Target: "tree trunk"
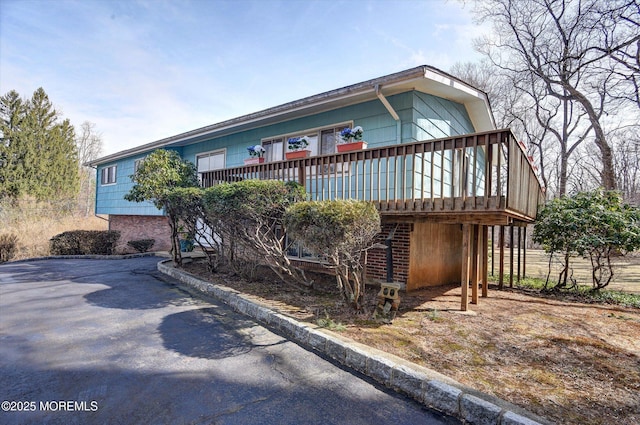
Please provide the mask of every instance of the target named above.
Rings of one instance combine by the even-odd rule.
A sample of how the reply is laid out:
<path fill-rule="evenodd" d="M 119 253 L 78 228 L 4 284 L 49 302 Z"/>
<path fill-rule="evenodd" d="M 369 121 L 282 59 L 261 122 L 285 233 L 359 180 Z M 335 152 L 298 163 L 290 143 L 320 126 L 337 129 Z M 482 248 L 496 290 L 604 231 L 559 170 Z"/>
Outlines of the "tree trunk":
<path fill-rule="evenodd" d="M 177 223 L 175 221 L 171 216 L 167 216 L 167 220 L 168 220 L 171 232 L 171 253 L 173 261 L 175 267 L 182 267 L 182 259 L 180 246 L 179 241 L 179 236 L 177 227 Z"/>
<path fill-rule="evenodd" d="M 578 90 L 569 84 L 565 84 L 566 89 L 583 107 L 586 111 L 595 134 L 594 142 L 600 151 L 602 158 L 601 184 L 605 190 L 616 190 L 617 187 L 613 163 L 613 154 L 611 148 L 607 142 L 603 129 L 600 123 L 598 115 L 590 101 Z"/>

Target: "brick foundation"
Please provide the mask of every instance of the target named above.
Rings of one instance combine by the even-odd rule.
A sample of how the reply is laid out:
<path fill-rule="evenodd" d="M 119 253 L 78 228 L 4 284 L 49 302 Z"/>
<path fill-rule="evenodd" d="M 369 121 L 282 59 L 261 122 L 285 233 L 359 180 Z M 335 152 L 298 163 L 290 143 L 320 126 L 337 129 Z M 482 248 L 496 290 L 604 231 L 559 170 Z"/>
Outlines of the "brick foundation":
<path fill-rule="evenodd" d="M 126 244 L 129 240 L 152 239 L 156 241 L 151 251 L 169 251 L 171 247 L 170 234 L 170 228 L 166 217 L 162 216 L 145 216 L 123 215 L 109 215 L 109 230 L 116 230 L 121 232 L 121 236 L 116 249 L 117 253 L 132 253 L 136 251 Z"/>
<path fill-rule="evenodd" d="M 375 243 L 384 245 L 386 239 L 391 231 L 396 229 L 392 240 L 393 268 L 393 278 L 394 282 L 406 284 L 409 273 L 409 259 L 410 239 L 412 228 L 412 223 L 383 223 L 381 232 L 376 238 Z M 386 281 L 387 272 L 386 261 L 386 249 L 381 248 L 369 249 L 366 270 L 366 275 L 368 279 L 372 279 Z"/>

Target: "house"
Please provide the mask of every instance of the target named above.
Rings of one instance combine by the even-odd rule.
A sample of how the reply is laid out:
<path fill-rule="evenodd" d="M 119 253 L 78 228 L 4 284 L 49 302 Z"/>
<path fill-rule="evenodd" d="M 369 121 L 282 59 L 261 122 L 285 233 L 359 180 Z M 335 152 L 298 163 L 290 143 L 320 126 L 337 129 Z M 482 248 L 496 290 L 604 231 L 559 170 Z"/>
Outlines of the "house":
<path fill-rule="evenodd" d="M 109 215 L 110 229 L 122 231 L 123 246 L 130 239 L 155 238 L 162 249 L 167 242 L 167 224 L 161 212 L 152 205 L 126 202 L 123 197 L 131 188 L 130 176 L 138 163 L 155 148 L 174 149 L 184 158 L 196 164 L 203 186 L 208 187 L 219 182 L 253 178 L 295 180 L 304 185 L 311 199 L 355 198 L 375 202 L 384 221 L 380 241 L 388 243 L 392 249 L 374 249 L 368 254 L 367 276 L 374 280 L 392 280 L 405 285 L 407 290 L 453 282 L 472 282 L 472 302 L 477 302 L 479 283 L 487 281 L 487 226 L 506 225 L 523 226 L 533 221 L 544 198 L 539 182 L 525 152 L 509 130 L 496 129 L 486 94 L 432 66 L 421 66 L 301 99 L 119 152 L 90 162 L 98 171 L 96 202 L 96 213 Z M 361 126 L 368 148 L 346 152 L 337 152 L 341 130 Z M 286 159 L 286 141 L 303 136 L 309 141 L 307 157 Z M 263 163 L 246 164 L 248 146 L 261 145 L 265 151 Z M 288 254 L 311 268 L 318 264 L 303 251 L 294 247 Z M 466 309 L 468 285 L 463 285 L 462 309 Z"/>

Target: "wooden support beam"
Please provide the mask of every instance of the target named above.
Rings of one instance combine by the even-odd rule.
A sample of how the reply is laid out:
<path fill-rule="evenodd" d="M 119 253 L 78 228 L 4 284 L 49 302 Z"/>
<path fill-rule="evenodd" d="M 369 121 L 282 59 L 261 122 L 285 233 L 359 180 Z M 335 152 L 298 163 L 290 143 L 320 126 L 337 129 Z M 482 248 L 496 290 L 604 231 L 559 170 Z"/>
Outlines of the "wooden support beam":
<path fill-rule="evenodd" d="M 521 245 L 522 233 L 522 229 L 519 225 L 518 227 L 517 248 L 517 282 L 520 282 L 521 278 Z"/>
<path fill-rule="evenodd" d="M 463 224 L 462 227 L 463 238 L 462 245 L 462 261 L 461 284 L 461 311 L 468 311 L 468 290 L 470 273 L 469 275 L 470 261 L 470 250 L 471 240 L 470 242 L 471 225 L 467 224 Z"/>
<path fill-rule="evenodd" d="M 491 276 L 495 276 L 495 270 L 494 266 L 495 262 L 495 254 L 494 250 L 495 244 L 495 227 L 493 224 L 491 227 Z"/>
<path fill-rule="evenodd" d="M 301 186 L 305 187 L 306 179 L 306 168 L 301 160 L 298 169 L 298 182 Z"/>
<path fill-rule="evenodd" d="M 481 280 L 480 272 L 481 268 L 481 256 L 480 258 L 481 248 L 480 243 L 482 239 L 480 236 L 480 225 L 473 225 L 473 245 L 471 250 L 472 254 L 472 265 L 471 269 L 472 287 L 472 304 L 478 304 L 479 281 Z"/>
<path fill-rule="evenodd" d="M 499 255 L 499 289 L 502 290 L 504 285 L 504 235 L 505 231 L 504 230 L 504 226 L 500 226 L 499 234 L 499 246 L 500 250 Z"/>
<path fill-rule="evenodd" d="M 481 244 L 482 248 L 481 257 L 481 263 L 482 267 L 481 269 L 482 291 L 482 297 L 484 298 L 488 297 L 488 226 L 481 226 Z"/>
<path fill-rule="evenodd" d="M 510 225 L 510 241 L 509 266 L 509 287 L 511 288 L 513 287 L 514 269 L 514 229 L 513 225 Z"/>
<path fill-rule="evenodd" d="M 524 232 L 523 245 L 523 268 L 522 275 L 523 279 L 526 278 L 526 259 L 527 239 L 527 228 L 525 225 L 523 232 Z"/>

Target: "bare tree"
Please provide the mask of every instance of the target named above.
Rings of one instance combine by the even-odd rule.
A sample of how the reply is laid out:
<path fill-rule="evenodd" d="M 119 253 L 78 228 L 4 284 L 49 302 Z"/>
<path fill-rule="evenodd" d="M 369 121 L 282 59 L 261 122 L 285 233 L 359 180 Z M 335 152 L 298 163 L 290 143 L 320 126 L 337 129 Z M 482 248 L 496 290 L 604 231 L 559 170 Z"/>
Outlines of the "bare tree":
<path fill-rule="evenodd" d="M 597 47 L 599 55 L 605 59 L 600 66 L 603 73 L 611 73 L 610 95 L 614 97 L 631 103 L 640 109 L 640 99 L 639 95 L 640 81 L 640 2 L 636 0 L 619 0 L 617 1 L 608 1 L 596 2 L 596 11 L 603 17 L 595 26 L 597 31 L 601 33 L 605 42 L 602 46 Z"/>
<path fill-rule="evenodd" d="M 85 164 L 99 157 L 102 151 L 102 139 L 95 129 L 95 124 L 86 121 L 82 123 L 80 132 L 77 135 L 75 140 L 77 148 L 80 170 L 80 189 L 78 197 L 78 206 L 84 215 L 88 216 L 93 209 L 93 204 L 95 197 L 95 178 L 96 180 L 95 170 Z"/>
<path fill-rule="evenodd" d="M 511 128 L 520 140 L 526 142 L 529 156 L 537 158 L 536 163 L 543 186 L 551 193 L 561 195 L 566 192 L 569 160 L 574 151 L 586 138 L 591 128 L 582 111 L 574 107 L 573 103 L 565 99 L 560 100 L 546 96 L 544 85 L 526 73 L 518 73 L 494 65 L 486 59 L 478 63 L 464 63 L 454 65 L 450 72 L 455 75 L 486 92 L 490 100 L 498 126 Z"/>
<path fill-rule="evenodd" d="M 517 114 L 521 100 L 522 94 L 515 90 L 509 74 L 494 65 L 488 59 L 484 59 L 478 62 L 459 62 L 454 64 L 451 68 L 449 72 L 472 86 L 485 92 L 489 98 L 497 128 L 507 128 L 512 127 L 517 119 Z"/>
<path fill-rule="evenodd" d="M 593 141 L 600 154 L 600 182 L 607 189 L 616 189 L 612 147 L 606 137 L 604 119 L 608 113 L 617 112 L 630 100 L 620 95 L 624 87 L 634 87 L 637 99 L 637 45 L 640 40 L 637 29 L 637 2 L 629 0 L 611 0 L 607 2 L 596 0 L 485 0 L 476 2 L 476 13 L 480 20 L 494 22 L 495 38 L 486 37 L 477 44 L 493 64 L 515 76 L 521 81 L 531 82 L 537 105 L 543 100 L 554 99 L 563 110 L 561 132 L 553 135 L 558 139 L 566 141 L 564 149 L 567 153 L 588 136 L 585 128 L 576 125 L 582 115 L 590 122 L 588 128 L 593 134 Z M 576 142 L 567 145 L 567 131 L 573 128 L 577 135 Z M 563 192 L 564 170 L 560 169 L 561 181 L 559 191 Z M 619 23 L 620 16 L 626 18 Z"/>
<path fill-rule="evenodd" d="M 616 176 L 618 183 L 618 187 L 622 194 L 624 199 L 630 204 L 640 206 L 640 125 L 617 132 L 614 138 L 614 157 L 616 168 Z"/>

